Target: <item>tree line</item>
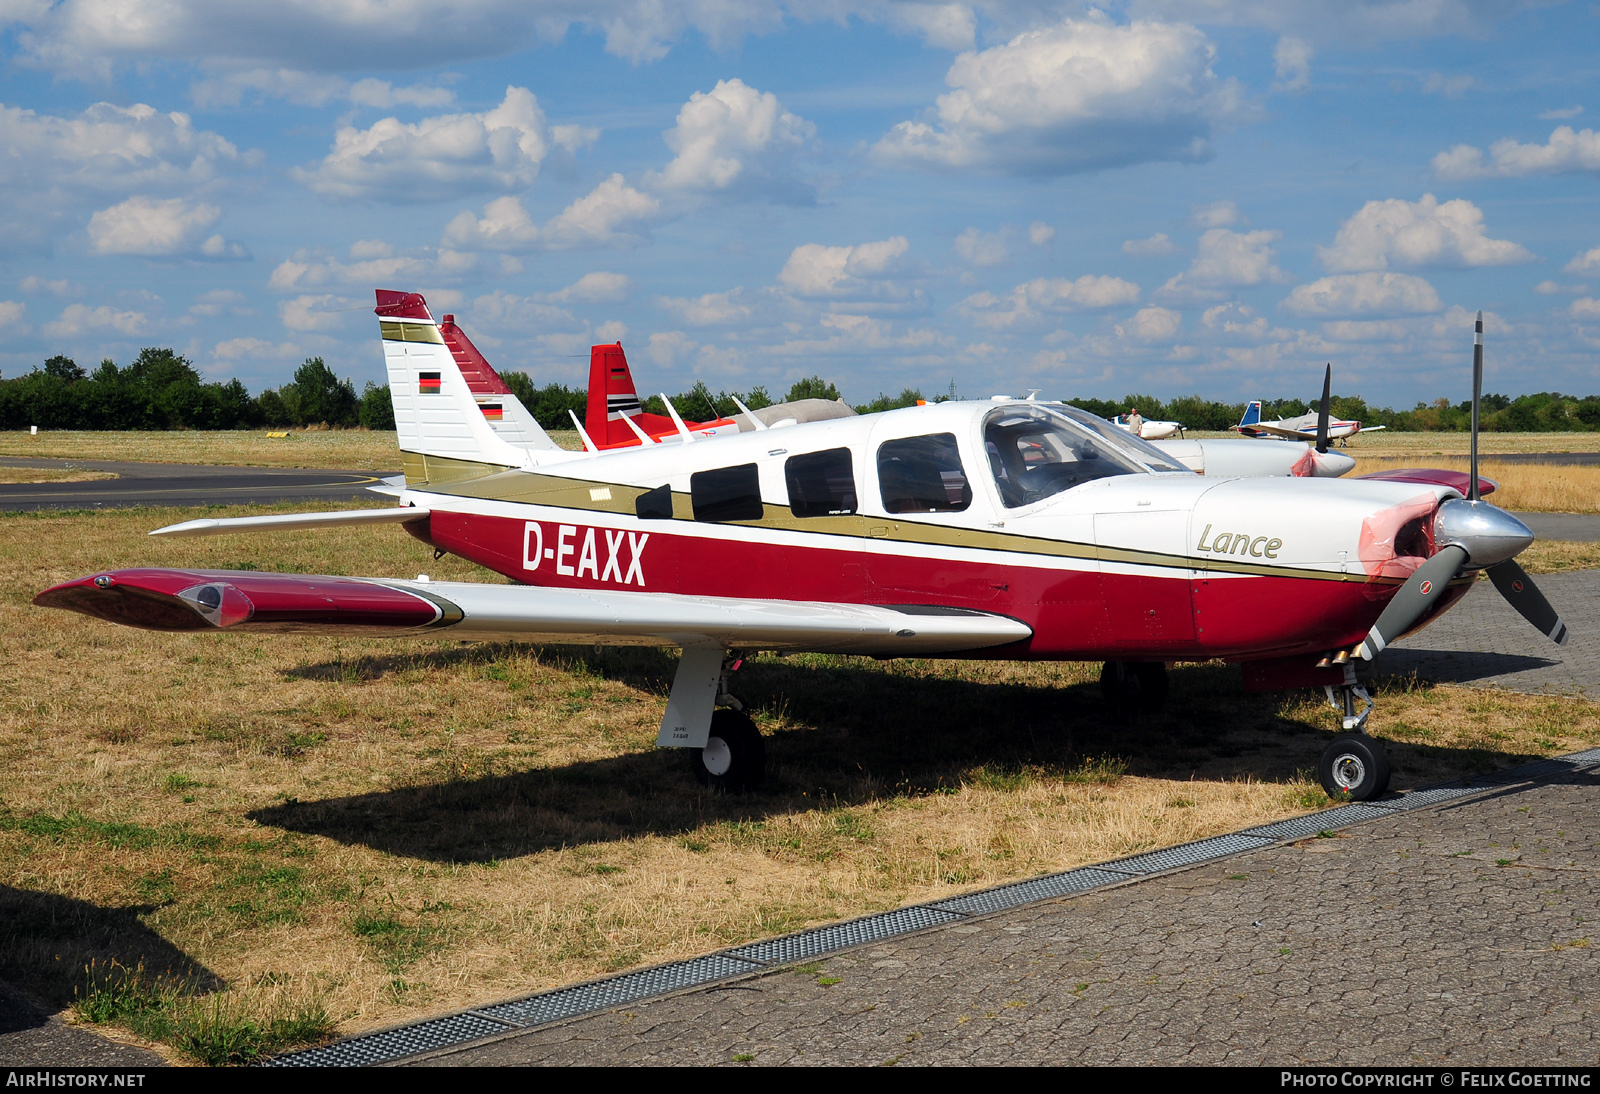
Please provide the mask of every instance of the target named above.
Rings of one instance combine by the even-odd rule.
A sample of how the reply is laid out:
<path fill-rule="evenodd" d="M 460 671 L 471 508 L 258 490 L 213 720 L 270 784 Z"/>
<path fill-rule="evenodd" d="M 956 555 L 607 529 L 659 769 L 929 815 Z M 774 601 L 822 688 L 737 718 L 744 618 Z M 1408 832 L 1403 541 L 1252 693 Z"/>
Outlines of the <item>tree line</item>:
<path fill-rule="evenodd" d="M 0 380 L 0 429 L 104 430 L 232 429 L 320 426 L 393 430 L 394 420 L 388 386 L 368 382 L 358 395 L 350 379 L 341 379 L 318 357 L 307 358 L 287 384 L 251 396 L 240 381 L 206 382 L 190 361 L 168 348 L 146 348 L 125 368 L 106 358 L 91 372 L 64 356 L 56 356 L 21 377 Z M 1579 397 L 1548 392 L 1520 396 L 1484 395 L 1481 427 L 1490 432 L 1600 431 L 1600 395 Z M 1132 393 L 1119 400 L 1066 397 L 1066 401 L 1107 418 L 1136 407 L 1146 419 L 1178 421 L 1191 430 L 1225 430 L 1239 422 L 1247 404 L 1218 402 L 1193 395 L 1166 400 Z M 1466 431 L 1470 426 L 1470 403 L 1440 399 L 1408 409 L 1369 406 L 1360 396 L 1334 396 L 1329 403 L 1332 415 L 1402 431 Z M 736 397 L 751 409 L 807 398 L 841 399 L 835 384 L 812 375 L 793 384 L 779 400 L 759 385 L 746 392 L 711 391 L 703 381 L 672 398 L 675 409 L 687 420 L 703 421 L 737 414 Z M 569 429 L 569 410 L 584 419 L 587 391 L 555 383 L 537 386 L 525 372 L 510 371 L 501 377 L 544 429 Z M 908 387 L 896 395 L 881 394 L 854 409 L 868 413 L 957 397 L 954 386 L 926 398 L 920 388 Z M 1315 405 L 1301 398 L 1263 400 L 1262 417 L 1268 420 L 1308 413 Z M 642 400 L 649 411 L 666 413 L 658 395 Z"/>

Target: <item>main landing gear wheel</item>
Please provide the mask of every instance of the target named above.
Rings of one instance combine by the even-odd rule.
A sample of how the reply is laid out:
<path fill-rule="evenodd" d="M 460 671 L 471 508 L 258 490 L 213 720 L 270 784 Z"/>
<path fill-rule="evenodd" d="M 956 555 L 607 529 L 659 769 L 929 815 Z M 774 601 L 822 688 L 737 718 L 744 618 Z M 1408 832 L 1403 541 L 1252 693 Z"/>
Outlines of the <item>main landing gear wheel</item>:
<path fill-rule="evenodd" d="M 752 790 L 763 780 L 766 765 L 764 742 L 753 720 L 743 713 L 730 709 L 717 709 L 713 714 L 706 748 L 687 750 L 691 769 L 700 783 L 718 792 L 729 793 Z"/>
<path fill-rule="evenodd" d="M 1324 750 L 1318 768 L 1321 785 L 1331 798 L 1354 801 L 1367 801 L 1386 793 L 1390 777 L 1390 765 L 1385 751 L 1376 741 L 1364 735 L 1340 735 Z"/>
<path fill-rule="evenodd" d="M 1100 679 L 1102 695 L 1112 716 L 1121 719 L 1141 714 L 1159 714 L 1164 707 L 1168 693 L 1166 666 L 1163 662 L 1137 662 L 1111 661 L 1104 664 Z"/>

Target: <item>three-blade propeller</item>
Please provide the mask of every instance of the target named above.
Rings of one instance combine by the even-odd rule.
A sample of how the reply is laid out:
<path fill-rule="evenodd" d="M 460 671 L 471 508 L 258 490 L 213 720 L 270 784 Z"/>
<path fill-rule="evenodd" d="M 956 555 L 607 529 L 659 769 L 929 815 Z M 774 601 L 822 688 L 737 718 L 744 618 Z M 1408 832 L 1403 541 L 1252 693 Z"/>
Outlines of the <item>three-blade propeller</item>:
<path fill-rule="evenodd" d="M 1471 461 L 1468 497 L 1441 502 L 1434 524 L 1437 552 L 1413 573 L 1391 599 L 1356 653 L 1369 660 L 1413 627 L 1432 608 L 1451 581 L 1467 567 L 1484 571 L 1511 607 L 1557 644 L 1567 644 L 1567 626 L 1514 557 L 1532 541 L 1532 533 L 1513 515 L 1480 499 L 1479 483 L 1478 436 L 1483 364 L 1483 323 L 1481 310 L 1476 316 L 1471 417 Z M 1319 427 L 1319 451 L 1326 425 L 1327 380 Z"/>

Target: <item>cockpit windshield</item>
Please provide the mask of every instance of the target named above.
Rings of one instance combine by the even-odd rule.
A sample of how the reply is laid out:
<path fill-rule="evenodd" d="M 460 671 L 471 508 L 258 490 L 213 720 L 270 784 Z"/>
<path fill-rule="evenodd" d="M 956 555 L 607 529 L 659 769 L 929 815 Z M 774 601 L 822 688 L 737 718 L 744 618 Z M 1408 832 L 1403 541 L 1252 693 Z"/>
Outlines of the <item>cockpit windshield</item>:
<path fill-rule="evenodd" d="M 1108 421 L 1074 406 L 1063 404 L 1043 404 L 1045 409 L 1064 416 L 1094 432 L 1097 436 L 1150 470 L 1158 472 L 1191 472 L 1188 468 L 1155 445 Z"/>
<path fill-rule="evenodd" d="M 985 418 L 983 434 L 992 474 L 1004 504 L 1010 508 L 1025 506 L 1098 478 L 1145 472 L 1145 468 L 1073 421 L 1040 406 L 1010 406 L 993 411 Z"/>

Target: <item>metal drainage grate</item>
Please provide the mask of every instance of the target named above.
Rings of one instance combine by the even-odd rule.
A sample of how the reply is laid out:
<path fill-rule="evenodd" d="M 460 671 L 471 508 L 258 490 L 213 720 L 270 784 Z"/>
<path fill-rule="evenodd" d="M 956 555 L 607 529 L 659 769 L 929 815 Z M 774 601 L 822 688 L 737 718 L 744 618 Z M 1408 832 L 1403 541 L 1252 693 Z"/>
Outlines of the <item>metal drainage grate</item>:
<path fill-rule="evenodd" d="M 1398 811 L 1406 811 L 1481 793 L 1479 788 L 1453 786 L 1411 791 L 1397 797 L 1378 803 L 1387 808 Z"/>
<path fill-rule="evenodd" d="M 1367 805 L 1348 805 L 1334 809 L 1293 818 L 1246 830 L 1244 834 L 1257 836 L 1267 840 L 1276 841 L 1298 839 L 1312 836 L 1321 831 L 1342 828 L 1387 815 L 1391 815 L 1391 811 Z"/>
<path fill-rule="evenodd" d="M 738 959 L 773 964 L 781 964 L 813 957 L 850 947 L 936 926 L 960 919 L 960 915 L 931 906 L 914 906 L 752 944 L 726 951 L 727 955 Z"/>
<path fill-rule="evenodd" d="M 1177 867 L 1196 864 L 1259 847 L 1271 841 L 1271 837 L 1242 833 L 1235 833 L 1150 852 L 1102 864 L 1102 868 L 1132 874 L 1147 874 Z"/>
<path fill-rule="evenodd" d="M 285 1055 L 267 1061 L 265 1066 L 302 1067 L 370 1066 L 476 1040 L 505 1032 L 508 1024 L 465 1013 L 402 1028 L 364 1035 L 321 1047 Z"/>
<path fill-rule="evenodd" d="M 1545 777 L 1567 774 L 1574 770 L 1575 766 L 1564 757 L 1556 759 L 1546 760 L 1469 778 L 1470 785 L 1478 788 L 1506 786 Z"/>
<path fill-rule="evenodd" d="M 715 955 L 645 969 L 604 980 L 543 993 L 519 1000 L 478 1008 L 482 1014 L 518 1025 L 541 1025 L 577 1015 L 757 971 L 761 966 L 756 962 Z"/>
<path fill-rule="evenodd" d="M 931 907 L 966 915 L 979 915 L 1003 910 L 1038 901 L 1085 892 L 1092 889 L 1131 880 L 1130 875 L 1093 868 L 1082 868 L 935 902 Z"/>

